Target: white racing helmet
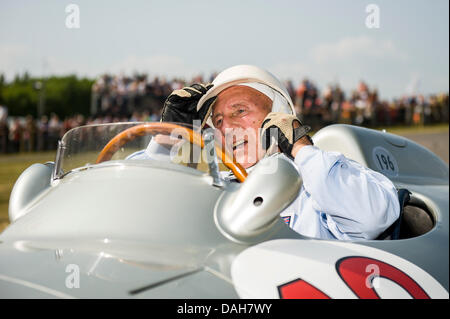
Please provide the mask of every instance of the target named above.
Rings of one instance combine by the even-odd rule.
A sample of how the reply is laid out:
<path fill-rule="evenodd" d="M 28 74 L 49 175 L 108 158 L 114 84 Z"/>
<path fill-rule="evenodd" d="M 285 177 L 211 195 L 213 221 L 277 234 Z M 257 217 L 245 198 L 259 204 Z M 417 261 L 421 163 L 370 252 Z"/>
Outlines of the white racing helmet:
<path fill-rule="evenodd" d="M 296 115 L 293 103 L 284 85 L 271 73 L 258 67 L 250 65 L 238 65 L 226 69 L 217 75 L 217 77 L 212 81 L 213 87 L 198 101 L 197 108 L 198 111 L 207 100 L 217 95 L 224 90 L 232 86 L 239 85 L 243 85 L 251 87 L 259 91 L 269 97 L 272 101 L 272 112 L 279 112 Z M 202 123 L 202 128 L 207 123 L 210 127 L 214 127 L 210 117 L 211 113 L 211 108 Z"/>

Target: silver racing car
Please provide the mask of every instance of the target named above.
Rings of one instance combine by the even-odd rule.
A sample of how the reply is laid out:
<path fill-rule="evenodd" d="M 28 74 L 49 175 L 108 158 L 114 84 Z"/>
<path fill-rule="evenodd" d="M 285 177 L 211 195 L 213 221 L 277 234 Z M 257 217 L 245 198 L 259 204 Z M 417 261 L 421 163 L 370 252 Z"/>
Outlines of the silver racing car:
<path fill-rule="evenodd" d="M 444 162 L 428 150 L 405 138 L 379 131 L 347 125 L 332 125 L 322 129 L 313 136 L 314 144 L 325 151 L 336 151 L 390 178 L 397 188 L 402 210 L 400 218 L 376 240 L 358 241 L 337 241 L 308 238 L 290 229 L 279 215 L 296 197 L 302 185 L 302 178 L 292 163 L 277 154 L 264 158 L 248 173 L 216 144 L 213 135 L 203 134 L 196 129 L 172 123 L 114 123 L 79 127 L 66 133 L 60 142 L 54 163 L 34 164 L 25 170 L 14 185 L 9 204 L 10 225 L 0 236 L 0 298 L 302 298 L 449 298 L 449 168 Z M 153 144 L 168 150 L 167 154 L 142 160 L 135 156 Z"/>

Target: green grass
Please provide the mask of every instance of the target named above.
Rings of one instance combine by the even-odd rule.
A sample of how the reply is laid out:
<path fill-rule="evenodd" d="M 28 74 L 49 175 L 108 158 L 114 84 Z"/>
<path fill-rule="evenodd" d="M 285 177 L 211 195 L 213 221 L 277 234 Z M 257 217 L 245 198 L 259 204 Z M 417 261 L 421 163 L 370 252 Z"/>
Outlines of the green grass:
<path fill-rule="evenodd" d="M 389 133 L 400 135 L 418 134 L 427 133 L 441 133 L 447 131 L 449 131 L 449 124 L 435 124 L 437 125 L 427 126 L 414 126 L 408 127 L 400 126 L 384 127 L 378 128 L 378 130 L 380 130 L 384 129 Z"/>
<path fill-rule="evenodd" d="M 436 125 L 422 126 L 398 126 L 382 127 L 378 127 L 374 129 L 380 131 L 384 129 L 389 133 L 400 135 L 404 136 L 412 134 L 431 133 L 442 133 L 449 130 L 449 124 L 434 124 Z M 311 131 L 311 135 L 315 135 L 316 131 Z"/>

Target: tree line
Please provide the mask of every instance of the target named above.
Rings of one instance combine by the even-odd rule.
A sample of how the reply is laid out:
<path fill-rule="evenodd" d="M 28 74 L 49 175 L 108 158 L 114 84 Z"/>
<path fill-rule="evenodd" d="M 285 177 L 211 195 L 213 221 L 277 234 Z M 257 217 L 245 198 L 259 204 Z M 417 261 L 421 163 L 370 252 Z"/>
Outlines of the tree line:
<path fill-rule="evenodd" d="M 62 118 L 76 114 L 82 114 L 86 116 L 90 114 L 91 87 L 95 80 L 87 78 L 79 78 L 75 75 L 61 76 L 52 76 L 44 78 L 32 77 L 27 73 L 15 77 L 12 81 L 7 82 L 3 74 L 0 75 L 0 105 L 6 106 L 10 116 L 22 116 L 31 115 L 36 118 L 40 115 L 49 115 L 53 113 Z M 39 110 L 40 103 L 45 106 Z"/>

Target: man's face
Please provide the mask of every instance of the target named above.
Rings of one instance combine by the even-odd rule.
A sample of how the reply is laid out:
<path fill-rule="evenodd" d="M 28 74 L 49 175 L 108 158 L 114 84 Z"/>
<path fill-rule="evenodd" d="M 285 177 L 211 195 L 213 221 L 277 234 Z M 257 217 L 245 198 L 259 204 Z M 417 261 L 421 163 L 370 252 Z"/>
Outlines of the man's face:
<path fill-rule="evenodd" d="M 252 166 L 261 159 L 264 153 L 262 149 L 259 137 L 259 129 L 266 115 L 271 111 L 272 101 L 264 94 L 252 88 L 245 86 L 233 86 L 221 92 L 218 96 L 213 108 L 212 117 L 212 121 L 215 128 L 219 130 L 222 136 L 222 141 L 227 150 L 232 150 L 235 160 L 245 168 Z"/>

